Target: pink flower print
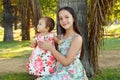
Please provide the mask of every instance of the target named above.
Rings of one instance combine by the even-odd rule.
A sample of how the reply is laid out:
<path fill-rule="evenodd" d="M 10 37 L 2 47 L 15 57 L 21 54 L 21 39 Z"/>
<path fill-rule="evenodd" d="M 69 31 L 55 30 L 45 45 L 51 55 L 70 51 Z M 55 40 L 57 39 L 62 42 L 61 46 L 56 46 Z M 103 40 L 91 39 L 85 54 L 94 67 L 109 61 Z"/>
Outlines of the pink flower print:
<path fill-rule="evenodd" d="M 55 57 L 51 55 L 50 57 L 49 55 L 49 60 L 53 62 L 55 61 Z"/>
<path fill-rule="evenodd" d="M 37 69 L 35 72 L 36 77 L 37 76 L 38 76 L 39 71 Z"/>
<path fill-rule="evenodd" d="M 48 40 L 51 41 L 54 39 L 50 37 L 49 36 Z"/>
<path fill-rule="evenodd" d="M 36 61 L 41 62 L 42 62 L 41 56 L 40 58 L 39 56 L 36 60 Z"/>
<path fill-rule="evenodd" d="M 41 58 L 39 58 L 41 57 L 37 58 L 34 64 L 35 69 L 38 70 L 43 71 L 44 70 L 43 66 L 44 66 Z"/>
<path fill-rule="evenodd" d="M 69 73 L 72 74 L 75 72 L 73 70 L 69 70 Z"/>
<path fill-rule="evenodd" d="M 50 55 L 52 56 L 49 56 L 49 61 L 47 62 L 48 66 L 51 66 L 55 61 L 55 60 L 54 56 Z"/>
<path fill-rule="evenodd" d="M 43 53 L 47 53 L 47 49 L 46 51 L 44 48 Z"/>
<path fill-rule="evenodd" d="M 63 80 L 68 80 L 68 75 L 64 75 L 62 79 Z"/>
<path fill-rule="evenodd" d="M 48 66 L 51 66 L 53 64 L 51 63 L 53 62 L 49 61 L 47 62 Z"/>
<path fill-rule="evenodd" d="M 26 68 L 28 71 L 30 67 L 28 62 L 25 67 L 26 67 Z"/>
<path fill-rule="evenodd" d="M 49 68 L 49 72 L 52 73 L 54 72 L 54 68 Z"/>

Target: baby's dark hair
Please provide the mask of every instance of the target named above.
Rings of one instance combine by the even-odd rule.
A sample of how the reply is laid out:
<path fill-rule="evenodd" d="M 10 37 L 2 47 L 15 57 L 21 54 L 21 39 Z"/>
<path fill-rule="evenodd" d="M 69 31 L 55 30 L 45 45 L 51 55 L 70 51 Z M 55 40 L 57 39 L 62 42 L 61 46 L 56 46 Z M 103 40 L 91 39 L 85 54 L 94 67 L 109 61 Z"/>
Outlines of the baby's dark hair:
<path fill-rule="evenodd" d="M 49 32 L 53 30 L 55 26 L 55 22 L 54 21 L 51 17 L 41 17 L 44 18 L 46 21 L 46 27 L 49 27 L 49 31 L 48 29 Z"/>

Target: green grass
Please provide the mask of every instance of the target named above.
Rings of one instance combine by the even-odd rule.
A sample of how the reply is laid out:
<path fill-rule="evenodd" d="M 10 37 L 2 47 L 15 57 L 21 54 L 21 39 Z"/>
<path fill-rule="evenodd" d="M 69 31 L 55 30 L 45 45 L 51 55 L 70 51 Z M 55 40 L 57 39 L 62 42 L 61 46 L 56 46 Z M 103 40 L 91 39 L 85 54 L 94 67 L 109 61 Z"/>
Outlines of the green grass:
<path fill-rule="evenodd" d="M 89 79 L 90 80 L 120 80 L 120 69 L 102 69 L 99 74 L 94 77 Z M 30 75 L 27 73 L 11 73 L 7 74 L 0 76 L 1 77 L 0 80 L 34 80 L 35 78 L 35 76 Z"/>
<path fill-rule="evenodd" d="M 1 44 L 0 49 L 0 58 L 9 58 L 22 57 L 27 57 L 31 52 L 32 48 L 30 48 L 29 44 L 30 46 L 30 41 L 12 41 L 8 42 L 0 42 L 0 46 Z"/>
<path fill-rule="evenodd" d="M 94 77 L 89 80 L 120 80 L 120 69 L 102 69 L 100 73 Z"/>
<path fill-rule="evenodd" d="M 102 49 L 105 50 L 120 50 L 120 38 L 106 38 L 105 37 L 104 42 Z"/>
<path fill-rule="evenodd" d="M 35 80 L 36 79 L 35 76 L 30 75 L 27 73 L 10 73 L 8 74 L 7 74 L 0 76 L 0 80 Z"/>

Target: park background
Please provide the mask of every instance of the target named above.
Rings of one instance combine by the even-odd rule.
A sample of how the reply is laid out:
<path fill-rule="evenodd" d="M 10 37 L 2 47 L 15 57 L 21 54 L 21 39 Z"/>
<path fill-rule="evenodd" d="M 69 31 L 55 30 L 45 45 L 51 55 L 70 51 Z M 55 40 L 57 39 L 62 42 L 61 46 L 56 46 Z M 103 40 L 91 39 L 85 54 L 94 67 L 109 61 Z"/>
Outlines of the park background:
<path fill-rule="evenodd" d="M 35 33 L 35 27 L 39 18 L 42 15 L 42 16 L 49 16 L 52 17 L 55 21 L 58 21 L 56 19 L 57 8 L 63 6 L 64 5 L 72 6 L 73 8 L 75 8 L 74 10 L 76 10 L 77 7 L 77 10 L 81 10 L 81 12 L 83 11 L 83 13 L 77 13 L 79 16 L 83 17 L 83 19 L 82 19 L 84 22 L 82 27 L 85 26 L 84 28 L 82 28 L 84 32 L 85 30 L 88 31 L 88 38 L 89 45 L 93 45 L 93 47 L 89 47 L 91 52 L 86 52 L 91 54 L 93 54 L 93 57 L 91 57 L 92 55 L 89 56 L 88 57 L 87 59 L 90 57 L 90 60 L 91 58 L 95 58 L 92 60 L 93 63 L 92 64 L 94 64 L 92 68 L 94 72 L 90 72 L 90 74 L 93 74 L 90 77 L 91 80 L 119 80 L 120 79 L 120 0 L 0 0 L 1 7 L 0 7 L 0 25 L 2 26 L 0 27 L 0 80 L 32 80 L 36 78 L 34 76 L 32 76 L 27 73 L 25 69 L 25 64 L 28 61 L 29 56 L 32 50 L 34 49 L 30 48 L 29 44 L 30 45 Z M 101 18 L 100 16 L 100 14 L 98 16 L 95 16 L 95 14 L 96 12 L 93 11 L 95 9 L 98 12 L 103 10 L 104 13 L 102 15 L 103 20 L 99 21 L 100 25 L 97 25 L 97 28 L 96 28 L 96 25 L 88 25 L 88 26 L 86 26 L 84 24 L 90 24 L 89 18 L 90 20 L 92 21 L 94 18 L 97 18 L 96 21 L 98 18 Z M 92 38 L 98 38 L 98 39 L 91 39 L 90 37 L 90 32 L 92 32 L 92 29 L 94 29 L 95 31 L 93 31 L 93 32 L 96 32 L 99 31 L 98 33 L 92 33 L 91 35 L 96 36 Z M 88 9 L 86 11 L 88 16 L 88 22 L 83 20 L 85 15 L 85 18 L 87 18 L 87 16 L 84 13 L 85 9 Z M 101 7 L 101 10 L 100 7 L 97 7 L 99 5 L 100 6 L 100 3 L 103 2 L 102 4 L 105 4 L 101 6 L 104 6 L 107 5 L 107 8 Z M 98 43 L 95 44 L 95 43 L 90 44 L 93 40 L 98 40 Z M 95 50 L 93 53 L 91 53 L 92 51 L 91 50 Z M 56 32 L 56 28 L 54 29 L 54 32 Z M 31 4 L 36 4 L 36 6 Z M 81 23 L 83 22 L 80 19 Z M 85 4 L 85 5 L 81 5 L 81 4 Z M 98 37 L 101 36 L 99 39 Z M 87 5 L 87 8 L 86 8 L 86 5 Z M 96 35 L 99 35 L 99 36 L 96 36 Z M 91 48 L 94 48 L 94 49 L 91 49 Z M 108 3 L 107 1 L 109 1 Z M 107 4 L 109 4 L 108 6 Z M 94 5 L 93 7 L 92 5 Z M 82 8 L 80 8 L 82 6 Z M 104 8 L 104 9 L 102 9 L 102 8 Z M 106 12 L 104 12 L 105 10 Z M 82 14 L 84 15 L 82 16 Z M 94 17 L 93 19 L 92 17 Z M 92 18 L 91 20 L 90 18 Z M 90 28 L 92 28 L 91 30 Z M 85 61 L 83 60 L 83 62 Z M 91 69 L 90 71 L 92 71 Z M 76 3 L 79 3 L 79 4 Z M 98 3 L 98 4 L 95 3 Z M 78 5 L 81 5 L 81 6 Z M 92 16 L 92 17 L 89 16 Z M 94 46 L 97 45 L 97 46 Z M 57 22 L 56 23 L 57 24 Z"/>

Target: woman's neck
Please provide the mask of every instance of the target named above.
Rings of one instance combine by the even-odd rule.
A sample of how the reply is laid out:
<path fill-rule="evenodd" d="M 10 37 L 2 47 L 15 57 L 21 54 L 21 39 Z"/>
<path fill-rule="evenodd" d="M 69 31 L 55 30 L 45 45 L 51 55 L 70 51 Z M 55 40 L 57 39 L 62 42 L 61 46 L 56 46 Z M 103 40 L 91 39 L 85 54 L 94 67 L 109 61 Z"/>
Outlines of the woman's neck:
<path fill-rule="evenodd" d="M 75 31 L 73 30 L 66 30 L 66 32 L 64 36 L 64 38 L 68 38 L 70 36 L 75 34 Z"/>

